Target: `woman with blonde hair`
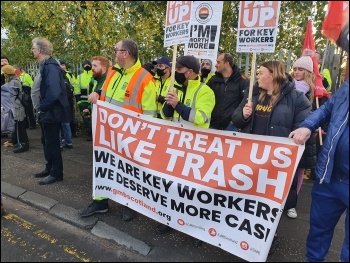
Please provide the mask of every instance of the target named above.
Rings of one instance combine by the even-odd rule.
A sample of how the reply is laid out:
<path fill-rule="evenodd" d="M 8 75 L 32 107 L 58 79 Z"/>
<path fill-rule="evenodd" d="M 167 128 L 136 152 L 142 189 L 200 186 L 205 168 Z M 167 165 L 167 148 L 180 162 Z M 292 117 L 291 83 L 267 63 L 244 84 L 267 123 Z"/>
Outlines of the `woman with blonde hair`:
<path fill-rule="evenodd" d="M 315 75 L 313 72 L 313 62 L 310 56 L 302 56 L 295 61 L 293 65 L 293 69 L 291 75 L 294 78 L 296 89 L 304 93 L 309 100 L 312 105 L 314 100 L 315 86 Z M 306 142 L 306 147 L 298 166 L 297 173 L 298 182 L 297 183 L 297 193 L 298 195 L 302 185 L 305 169 L 314 169 L 316 165 L 317 160 L 317 156 L 316 137 L 312 135 Z M 296 218 L 297 214 L 295 206 L 287 211 L 287 216 L 291 218 Z"/>
<path fill-rule="evenodd" d="M 232 115 L 232 123 L 244 133 L 283 137 L 288 137 L 290 132 L 298 128 L 300 123 L 311 113 L 311 106 L 310 102 L 302 92 L 296 90 L 294 81 L 290 75 L 286 73 L 284 63 L 277 61 L 268 61 L 261 64 L 257 78 L 257 82 L 253 87 L 252 101 L 247 102 L 248 92 L 245 92 L 245 97 Z M 296 206 L 297 200 L 296 186 L 297 184 L 297 176 L 294 176 L 293 181 L 284 209 L 287 210 Z M 277 236 L 277 231 L 270 248 L 269 254 L 272 254 L 276 249 L 279 242 Z"/>

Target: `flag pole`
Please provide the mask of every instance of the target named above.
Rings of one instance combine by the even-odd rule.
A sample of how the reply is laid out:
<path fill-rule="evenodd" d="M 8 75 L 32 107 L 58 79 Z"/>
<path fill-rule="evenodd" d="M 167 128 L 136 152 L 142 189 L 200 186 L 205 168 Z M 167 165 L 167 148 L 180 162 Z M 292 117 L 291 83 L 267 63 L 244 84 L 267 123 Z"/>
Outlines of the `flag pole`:
<path fill-rule="evenodd" d="M 255 71 L 256 57 L 256 52 L 253 52 L 252 62 L 250 78 L 249 92 L 248 95 L 248 102 L 251 102 L 252 100 L 253 85 L 254 83 L 253 84 L 255 77 L 256 72 L 255 74 L 256 69 Z"/>
<path fill-rule="evenodd" d="M 170 84 L 169 91 L 173 92 L 174 90 L 174 79 L 176 64 L 177 49 L 177 45 L 174 45 L 173 48 L 172 66 L 171 71 L 171 80 Z"/>
<path fill-rule="evenodd" d="M 327 37 L 326 47 L 323 57 L 321 67 L 320 69 L 320 73 L 322 73 L 324 66 L 324 64 L 328 50 L 328 46 L 329 40 Z"/>

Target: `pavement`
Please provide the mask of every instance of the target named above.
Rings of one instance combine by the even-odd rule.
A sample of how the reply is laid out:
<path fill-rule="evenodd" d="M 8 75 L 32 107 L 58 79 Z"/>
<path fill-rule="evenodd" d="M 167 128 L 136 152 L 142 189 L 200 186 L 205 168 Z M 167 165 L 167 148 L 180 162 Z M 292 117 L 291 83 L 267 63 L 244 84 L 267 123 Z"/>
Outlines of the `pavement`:
<path fill-rule="evenodd" d="M 78 217 L 78 211 L 88 206 L 92 200 L 92 142 L 86 141 L 86 136 L 79 134 L 78 138 L 73 138 L 73 149 L 64 149 L 62 153 L 64 162 L 64 181 L 46 185 L 38 185 L 38 179 L 33 176 L 45 168 L 45 161 L 43 155 L 43 150 L 40 140 L 40 128 L 32 130 L 27 130 L 30 143 L 29 151 L 15 154 L 12 147 L 4 147 L 4 142 L 9 139 L 1 138 L 1 190 L 4 195 L 4 205 L 6 210 L 6 198 L 14 198 L 50 214 L 62 220 L 87 231 L 101 238 L 111 240 L 128 249 L 145 256 L 151 261 L 174 262 L 244 262 L 246 261 L 217 247 L 206 243 L 199 247 L 193 245 L 194 238 L 181 232 L 174 230 L 162 235 L 155 232 L 155 228 L 159 223 L 141 214 L 137 214 L 136 218 L 129 222 L 124 222 L 121 217 L 121 205 L 113 201 L 109 201 L 109 212 L 85 218 Z M 295 219 L 289 219 L 284 212 L 281 218 L 277 232 L 280 238 L 280 243 L 276 252 L 267 258 L 267 262 L 305 262 L 305 246 L 309 225 L 309 212 L 311 197 L 312 180 L 304 180 L 299 197 L 297 211 L 299 216 Z M 325 261 L 338 262 L 344 234 L 345 217 L 343 216 L 337 226 L 329 253 Z"/>

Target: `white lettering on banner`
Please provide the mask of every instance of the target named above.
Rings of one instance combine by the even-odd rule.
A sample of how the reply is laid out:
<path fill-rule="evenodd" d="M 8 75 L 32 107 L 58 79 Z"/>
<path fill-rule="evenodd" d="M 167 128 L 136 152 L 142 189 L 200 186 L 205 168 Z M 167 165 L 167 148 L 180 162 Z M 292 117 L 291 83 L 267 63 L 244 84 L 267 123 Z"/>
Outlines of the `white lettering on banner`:
<path fill-rule="evenodd" d="M 219 247 L 229 252 L 245 258 L 249 261 L 264 261 L 278 225 L 293 177 L 304 148 L 294 144 L 290 139 L 268 136 L 268 137 L 238 133 L 234 136 L 230 133 L 222 131 L 216 132 L 195 127 L 180 126 L 171 122 L 146 117 L 104 102 L 98 102 L 92 113 L 92 122 L 94 126 L 93 177 L 93 196 L 103 196 L 138 211 L 146 216 L 192 236 Z M 242 251 L 242 241 L 248 250 Z"/>
<path fill-rule="evenodd" d="M 152 140 L 155 135 L 156 131 L 159 131 L 161 128 L 158 126 L 153 125 L 149 123 L 146 123 L 136 120 L 135 122 L 133 118 L 127 118 L 125 121 L 122 115 L 117 113 L 109 114 L 109 116 L 107 110 L 100 108 L 99 107 L 100 123 L 107 124 L 113 129 L 121 128 L 121 130 L 125 132 L 129 130 L 131 134 L 136 135 L 136 133 L 140 130 L 144 130 L 148 128 L 150 130 L 147 139 Z"/>
<path fill-rule="evenodd" d="M 169 19 L 168 19 L 170 24 L 174 24 L 174 23 L 183 21 L 183 18 L 189 14 L 190 9 L 188 5 L 185 5 L 188 1 L 170 1 L 169 12 Z M 184 2 L 185 4 L 183 4 Z"/>
<path fill-rule="evenodd" d="M 232 158 L 235 152 L 237 146 L 241 146 L 241 141 L 230 139 L 225 139 L 224 144 L 230 146 L 227 152 L 224 156 L 223 150 L 223 143 L 221 139 L 217 137 L 213 138 L 211 143 L 207 148 L 200 147 L 201 145 L 206 146 L 209 140 L 207 135 L 195 134 L 189 132 L 176 130 L 172 129 L 167 129 L 169 136 L 167 144 L 172 146 L 175 142 L 175 139 L 178 140 L 177 147 L 195 150 L 199 152 L 203 152 L 211 154 L 212 153 L 217 153 L 218 156 L 223 156 L 230 158 Z"/>
<path fill-rule="evenodd" d="M 244 4 L 244 8 L 246 8 L 244 11 L 243 22 L 246 27 L 251 27 L 255 26 L 259 18 L 259 21 L 258 26 L 264 26 L 266 21 L 270 20 L 275 14 L 274 9 L 270 7 L 263 7 L 265 6 L 265 2 L 269 2 L 269 6 L 272 6 L 272 1 L 245 1 Z M 248 9 L 250 4 L 254 4 L 253 7 L 259 7 L 253 9 L 253 14 L 250 14 Z M 251 21 L 248 20 L 249 17 L 251 17 Z"/>

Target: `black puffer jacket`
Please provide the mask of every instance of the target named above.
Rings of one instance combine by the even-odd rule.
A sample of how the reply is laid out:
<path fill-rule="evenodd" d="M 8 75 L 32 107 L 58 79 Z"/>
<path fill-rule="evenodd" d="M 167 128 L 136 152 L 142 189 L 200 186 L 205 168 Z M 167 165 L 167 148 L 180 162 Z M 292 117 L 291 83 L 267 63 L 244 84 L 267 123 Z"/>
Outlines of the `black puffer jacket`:
<path fill-rule="evenodd" d="M 295 85 L 293 80 L 289 74 L 288 79 L 281 85 L 281 93 L 276 104 L 273 107 L 268 122 L 266 133 L 266 135 L 282 137 L 289 137 L 290 132 L 298 128 L 300 124 L 311 112 L 311 105 L 309 101 L 303 93 L 295 89 Z M 232 116 L 232 121 L 234 125 L 244 133 L 251 133 L 254 121 L 255 107 L 257 104 L 260 91 L 257 82 L 253 88 L 253 94 L 252 98 L 253 106 L 253 111 L 251 116 L 248 120 L 244 120 L 242 112 L 243 112 L 243 108 L 247 101 L 248 93 L 246 91 L 245 97 Z"/>
<path fill-rule="evenodd" d="M 244 96 L 245 91 L 249 86 L 249 82 L 241 73 L 240 69 L 234 64 L 232 74 L 229 78 L 226 83 L 221 73 L 215 72 L 215 75 L 208 81 L 207 85 L 214 91 L 216 102 L 213 111 L 212 111 L 210 127 L 216 129 L 223 130 L 227 127 L 231 120 L 231 116 L 242 100 Z"/>

